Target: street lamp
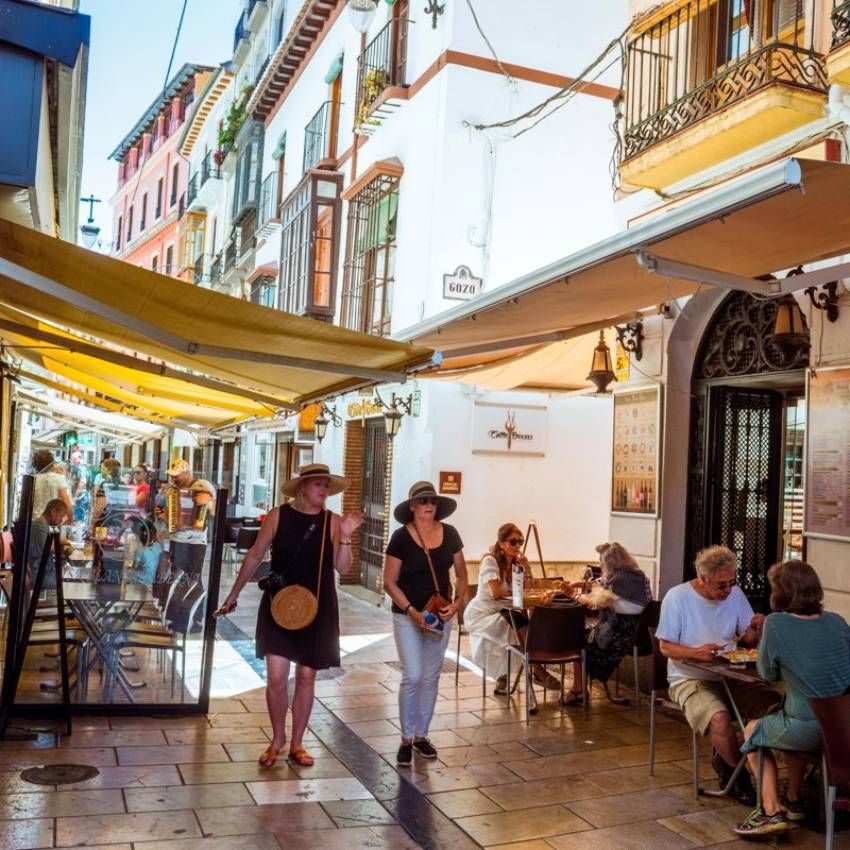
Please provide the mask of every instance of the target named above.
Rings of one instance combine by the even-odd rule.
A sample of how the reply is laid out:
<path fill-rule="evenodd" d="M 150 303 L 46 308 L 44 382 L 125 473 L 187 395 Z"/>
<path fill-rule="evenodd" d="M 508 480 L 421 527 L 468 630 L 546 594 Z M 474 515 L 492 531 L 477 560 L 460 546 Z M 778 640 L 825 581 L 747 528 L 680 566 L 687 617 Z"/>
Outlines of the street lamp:
<path fill-rule="evenodd" d="M 389 439 L 392 441 L 399 432 L 401 425 L 401 421 L 404 414 L 410 415 L 412 411 L 413 394 L 409 394 L 406 398 L 399 398 L 393 391 L 390 403 L 388 404 L 382 399 L 376 388 L 375 393 L 380 404 L 384 409 L 384 416 L 386 432 Z"/>
<path fill-rule="evenodd" d="M 348 12 L 349 20 L 355 30 L 364 35 L 368 30 L 375 15 L 378 5 L 377 0 L 349 0 L 348 5 Z"/>
<path fill-rule="evenodd" d="M 342 421 L 335 411 L 335 407 L 329 407 L 322 402 L 319 413 L 314 420 L 315 437 L 320 444 L 326 435 L 328 425 L 331 420 L 336 427 L 342 426 Z"/>
<path fill-rule="evenodd" d="M 605 341 L 604 331 L 600 330 L 598 343 L 594 350 L 591 369 L 587 377 L 596 387 L 599 394 L 606 393 L 608 385 L 615 379 L 615 374 L 612 367 L 612 362 L 610 350 Z"/>
<path fill-rule="evenodd" d="M 795 298 L 790 293 L 783 296 L 778 300 L 773 329 L 772 341 L 787 356 L 791 356 L 797 351 L 808 346 L 809 342 L 805 333 L 804 320 Z"/>
<path fill-rule="evenodd" d="M 94 204 L 101 202 L 100 199 L 95 198 L 92 193 L 88 198 L 81 198 L 79 202 L 89 204 L 89 214 L 86 223 L 80 226 L 82 241 L 84 248 L 91 249 L 97 242 L 98 236 L 100 232 L 100 228 L 94 225 L 93 212 Z"/>

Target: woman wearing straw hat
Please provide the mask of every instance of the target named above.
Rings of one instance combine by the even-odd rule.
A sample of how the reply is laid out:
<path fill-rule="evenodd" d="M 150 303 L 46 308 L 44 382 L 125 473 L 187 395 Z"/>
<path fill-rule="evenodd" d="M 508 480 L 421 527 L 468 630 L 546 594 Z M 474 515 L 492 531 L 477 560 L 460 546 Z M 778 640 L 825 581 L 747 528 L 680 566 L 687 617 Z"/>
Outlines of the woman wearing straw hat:
<path fill-rule="evenodd" d="M 273 741 L 259 757 L 260 766 L 271 767 L 287 741 L 285 723 L 288 704 L 288 682 L 290 663 L 296 663 L 295 688 L 292 703 L 292 732 L 289 744 L 289 759 L 302 766 L 312 766 L 313 759 L 303 746 L 303 737 L 312 709 L 316 671 L 340 665 L 339 615 L 333 570 L 345 575 L 351 565 L 351 537 L 363 522 L 363 514 L 351 514 L 340 517 L 325 509 L 326 498 L 343 492 L 351 483 L 345 478 L 332 474 L 324 464 L 312 464 L 302 468 L 298 476 L 285 482 L 282 492 L 294 502 L 273 508 L 264 520 L 256 541 L 245 557 L 233 586 L 220 611 L 225 614 L 235 609 L 239 593 L 255 572 L 271 545 L 271 587 L 267 587 L 260 604 L 256 633 L 256 654 L 267 661 L 267 703 L 273 730 Z M 292 630 L 281 627 L 273 614 L 272 597 L 278 588 L 299 585 L 314 593 L 318 600 L 317 614 L 308 626 Z"/>
<path fill-rule="evenodd" d="M 467 590 L 467 574 L 461 539 L 455 528 L 440 521 L 456 510 L 455 500 L 437 494 L 431 482 L 418 482 L 411 487 L 407 498 L 394 509 L 394 517 L 403 526 L 394 532 L 387 547 L 383 576 L 385 590 L 392 599 L 395 640 L 402 668 L 399 698 L 401 725 L 401 743 L 397 756 L 397 765 L 411 766 L 413 750 L 426 759 L 436 759 L 437 751 L 427 737 L 438 692 L 439 678 L 451 630 L 450 620 L 456 613 Z M 456 579 L 455 597 L 453 602 L 449 572 L 454 567 Z M 425 615 L 426 607 L 433 617 Z"/>

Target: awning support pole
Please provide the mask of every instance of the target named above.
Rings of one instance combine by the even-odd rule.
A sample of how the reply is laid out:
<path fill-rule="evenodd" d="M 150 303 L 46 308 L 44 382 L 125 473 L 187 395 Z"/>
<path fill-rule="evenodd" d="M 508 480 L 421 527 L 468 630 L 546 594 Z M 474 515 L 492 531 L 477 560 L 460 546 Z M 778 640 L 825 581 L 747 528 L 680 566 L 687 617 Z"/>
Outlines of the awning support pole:
<path fill-rule="evenodd" d="M 251 351 L 204 344 L 184 338 L 134 315 L 112 307 L 49 278 L 0 257 L 0 275 L 5 276 L 28 288 L 47 294 L 64 302 L 140 334 L 178 352 L 200 357 L 209 356 L 241 361 L 264 363 L 318 372 L 390 382 L 406 380 L 405 372 L 362 367 L 352 364 L 343 364 L 260 351 Z"/>
<path fill-rule="evenodd" d="M 661 257 L 639 249 L 636 253 L 637 262 L 640 266 L 651 273 L 732 290 L 745 291 L 769 297 L 776 297 L 850 276 L 850 263 L 841 263 L 836 265 L 786 277 L 781 280 L 762 280 L 750 278 Z"/>

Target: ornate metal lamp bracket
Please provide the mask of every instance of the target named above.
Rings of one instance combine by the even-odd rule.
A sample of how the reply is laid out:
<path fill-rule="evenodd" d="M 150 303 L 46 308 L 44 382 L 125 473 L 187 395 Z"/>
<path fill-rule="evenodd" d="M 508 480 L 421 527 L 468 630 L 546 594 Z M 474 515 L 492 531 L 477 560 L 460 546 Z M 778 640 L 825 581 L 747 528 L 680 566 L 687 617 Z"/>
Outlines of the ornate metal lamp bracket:
<path fill-rule="evenodd" d="M 343 423 L 336 411 L 336 406 L 330 406 L 323 402 L 322 402 L 320 410 L 320 415 L 328 418 L 333 423 L 335 427 L 341 427 Z"/>
<path fill-rule="evenodd" d="M 428 5 L 424 7 L 425 14 L 430 14 L 432 18 L 432 29 L 437 29 L 437 17 L 442 15 L 445 10 L 445 4 L 440 4 L 434 0 L 428 0 Z"/>
<path fill-rule="evenodd" d="M 634 353 L 636 361 L 642 360 L 643 324 L 641 320 L 634 323 L 629 323 L 623 326 L 614 326 L 620 344 L 625 351 Z"/>
<path fill-rule="evenodd" d="M 837 291 L 838 281 L 832 281 L 819 287 L 810 287 L 804 290 L 809 297 L 813 307 L 819 310 L 824 310 L 829 321 L 834 323 L 838 318 L 839 314 L 838 297 Z"/>

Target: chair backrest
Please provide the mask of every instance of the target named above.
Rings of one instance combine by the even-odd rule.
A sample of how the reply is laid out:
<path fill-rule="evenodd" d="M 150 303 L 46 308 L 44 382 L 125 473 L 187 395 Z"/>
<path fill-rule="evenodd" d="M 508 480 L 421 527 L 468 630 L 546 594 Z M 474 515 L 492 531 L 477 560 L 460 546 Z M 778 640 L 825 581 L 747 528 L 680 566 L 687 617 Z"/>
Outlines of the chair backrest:
<path fill-rule="evenodd" d="M 225 522 L 224 543 L 228 543 L 233 544 L 237 542 L 238 536 L 242 523 L 241 519 L 227 519 Z"/>
<path fill-rule="evenodd" d="M 244 526 L 239 529 L 236 541 L 236 549 L 240 551 L 248 551 L 253 545 L 256 540 L 259 533 L 259 527 L 246 527 Z"/>
<path fill-rule="evenodd" d="M 478 584 L 468 584 L 466 593 L 463 598 L 461 607 L 459 608 L 458 615 L 458 624 L 463 627 L 464 624 L 464 619 L 465 609 L 469 603 L 477 594 Z"/>
<path fill-rule="evenodd" d="M 652 654 L 651 677 L 650 689 L 654 691 L 663 691 L 669 688 L 667 658 L 661 653 L 659 641 L 652 629 L 651 633 Z"/>
<path fill-rule="evenodd" d="M 810 698 L 809 703 L 817 718 L 821 728 L 824 754 L 829 784 L 844 789 L 850 789 L 850 694 L 826 698 Z"/>
<path fill-rule="evenodd" d="M 646 606 L 640 616 L 636 625 L 635 636 L 635 645 L 639 656 L 645 656 L 653 653 L 652 637 L 651 630 L 655 630 L 658 626 L 660 615 L 660 602 L 656 600 L 651 600 Z"/>
<path fill-rule="evenodd" d="M 258 529 L 261 525 L 262 521 L 258 518 L 254 517 L 245 517 L 242 521 L 242 526 L 246 528 L 254 528 Z"/>
<path fill-rule="evenodd" d="M 552 606 L 538 605 L 532 611 L 527 634 L 526 651 L 530 653 L 539 652 L 568 652 L 581 649 L 585 643 L 585 620 L 586 612 L 584 606 Z"/>

